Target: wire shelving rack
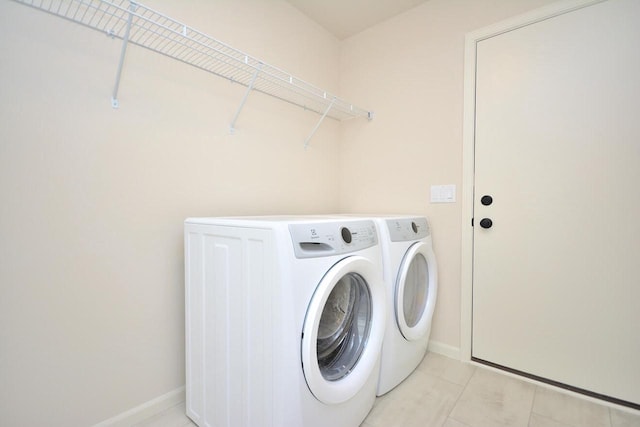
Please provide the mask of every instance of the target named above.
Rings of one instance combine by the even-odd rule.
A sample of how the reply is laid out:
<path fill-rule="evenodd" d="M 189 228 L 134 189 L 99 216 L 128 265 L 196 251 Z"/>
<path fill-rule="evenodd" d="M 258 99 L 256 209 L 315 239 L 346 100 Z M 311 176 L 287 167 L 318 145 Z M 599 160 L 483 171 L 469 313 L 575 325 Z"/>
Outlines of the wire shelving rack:
<path fill-rule="evenodd" d="M 305 142 L 305 147 L 326 116 L 340 121 L 360 117 L 373 118 L 373 113 L 358 107 L 334 95 L 201 32 L 135 1 L 127 0 L 13 0 L 20 3 L 104 33 L 109 36 L 123 40 L 122 50 L 112 97 L 112 104 L 115 109 L 119 106 L 117 98 L 119 83 L 128 44 L 136 45 L 177 60 L 212 74 L 245 86 L 247 90 L 230 125 L 231 132 L 251 90 L 260 92 L 320 114 L 321 118 Z"/>

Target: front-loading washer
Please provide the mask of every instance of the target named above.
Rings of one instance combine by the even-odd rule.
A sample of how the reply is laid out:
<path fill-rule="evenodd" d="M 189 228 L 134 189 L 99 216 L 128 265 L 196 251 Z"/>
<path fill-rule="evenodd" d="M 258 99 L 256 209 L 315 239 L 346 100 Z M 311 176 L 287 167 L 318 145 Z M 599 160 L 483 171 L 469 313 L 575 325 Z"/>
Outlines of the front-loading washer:
<path fill-rule="evenodd" d="M 426 217 L 414 216 L 381 216 L 373 218 L 377 224 L 381 242 L 384 280 L 388 302 L 387 326 L 385 333 L 382 350 L 380 372 L 377 395 L 383 395 L 398 385 L 414 371 L 425 356 L 430 336 L 431 324 L 437 297 L 437 267 L 429 225 Z"/>
<path fill-rule="evenodd" d="M 375 224 L 372 220 L 307 217 L 239 217 L 235 218 L 190 218 L 185 221 L 186 413 L 198 426 L 232 427 L 321 426 L 358 427 L 372 408 L 378 385 L 380 354 L 386 323 L 386 302 L 382 276 L 382 261 Z"/>

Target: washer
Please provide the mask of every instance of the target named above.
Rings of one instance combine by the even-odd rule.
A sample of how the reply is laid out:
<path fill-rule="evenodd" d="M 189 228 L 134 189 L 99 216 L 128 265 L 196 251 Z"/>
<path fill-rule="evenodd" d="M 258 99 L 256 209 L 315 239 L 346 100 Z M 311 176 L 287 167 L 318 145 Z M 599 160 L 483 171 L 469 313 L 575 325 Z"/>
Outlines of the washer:
<path fill-rule="evenodd" d="M 240 217 L 236 218 L 190 218 L 185 221 L 186 403 L 187 415 L 199 426 L 231 427 L 320 426 L 358 427 L 373 406 L 379 377 L 380 355 L 387 314 L 381 255 L 375 224 L 372 220 L 311 217 Z"/>
<path fill-rule="evenodd" d="M 390 391 L 410 375 L 420 363 L 426 354 L 437 296 L 437 268 L 428 221 L 425 217 L 413 216 L 399 216 L 395 217 L 375 217 L 381 241 L 384 277 L 388 306 L 387 326 L 384 337 L 381 360 L 381 369 L 377 395 L 382 395 Z"/>

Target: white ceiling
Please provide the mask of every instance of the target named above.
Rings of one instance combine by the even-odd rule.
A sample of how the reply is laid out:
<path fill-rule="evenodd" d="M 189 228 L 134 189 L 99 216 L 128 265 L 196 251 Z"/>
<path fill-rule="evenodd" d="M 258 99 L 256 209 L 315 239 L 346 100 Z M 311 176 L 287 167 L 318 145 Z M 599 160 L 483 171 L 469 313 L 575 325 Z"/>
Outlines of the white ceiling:
<path fill-rule="evenodd" d="M 285 0 L 340 39 L 344 39 L 360 32 L 376 24 L 401 13 L 428 0 Z"/>

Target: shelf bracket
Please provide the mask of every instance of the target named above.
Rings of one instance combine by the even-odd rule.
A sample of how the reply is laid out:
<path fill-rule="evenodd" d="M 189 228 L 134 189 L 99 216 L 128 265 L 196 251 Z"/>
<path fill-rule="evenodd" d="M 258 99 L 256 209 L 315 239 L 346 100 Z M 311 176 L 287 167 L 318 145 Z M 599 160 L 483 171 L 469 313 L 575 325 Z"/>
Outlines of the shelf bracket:
<path fill-rule="evenodd" d="M 304 145 L 305 150 L 306 150 L 308 146 L 311 139 L 316 132 L 323 121 L 336 101 L 336 98 L 334 97 L 329 104 L 318 122 L 312 130 L 311 132 L 305 140 Z"/>
<path fill-rule="evenodd" d="M 234 134 L 235 130 L 235 125 L 238 118 L 245 104 L 249 94 L 252 91 L 256 81 L 258 74 L 263 67 L 263 63 L 259 63 L 255 70 L 251 80 L 243 97 L 241 103 L 230 124 L 230 134 Z M 248 57 L 247 60 L 248 62 Z"/>
<path fill-rule="evenodd" d="M 139 6 L 131 0 L 129 8 L 129 13 L 126 27 L 118 66 L 116 75 L 116 79 L 112 95 L 111 102 L 113 108 L 116 109 L 119 107 L 119 102 L 117 98 L 121 75 L 124 63 L 126 51 L 129 40 L 130 32 L 134 13 Z"/>

